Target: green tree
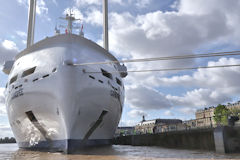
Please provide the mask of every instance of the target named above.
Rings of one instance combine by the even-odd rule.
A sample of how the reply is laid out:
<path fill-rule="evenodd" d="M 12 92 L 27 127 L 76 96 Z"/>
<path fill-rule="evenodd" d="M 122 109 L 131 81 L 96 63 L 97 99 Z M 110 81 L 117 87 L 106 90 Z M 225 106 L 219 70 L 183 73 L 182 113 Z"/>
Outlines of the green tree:
<path fill-rule="evenodd" d="M 238 108 L 232 108 L 231 110 L 230 108 L 231 115 L 234 116 L 238 116 L 240 119 L 240 109 Z"/>
<path fill-rule="evenodd" d="M 223 125 L 227 125 L 228 123 L 228 117 L 230 114 L 230 110 L 224 105 L 219 104 L 215 109 L 214 114 L 214 119 L 218 126 Z"/>

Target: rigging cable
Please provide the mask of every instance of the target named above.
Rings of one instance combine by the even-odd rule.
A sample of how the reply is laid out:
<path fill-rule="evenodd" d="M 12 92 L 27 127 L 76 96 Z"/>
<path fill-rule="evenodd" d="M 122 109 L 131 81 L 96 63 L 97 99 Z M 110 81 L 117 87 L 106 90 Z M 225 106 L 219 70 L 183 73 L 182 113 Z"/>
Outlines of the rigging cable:
<path fill-rule="evenodd" d="M 143 70 L 131 70 L 126 72 L 128 73 L 132 73 L 136 72 L 134 73 L 152 72 L 156 72 L 171 71 L 180 71 L 189 70 L 204 69 L 222 68 L 236 67 L 240 67 L 240 64 L 235 64 L 237 65 L 226 65 L 210 66 L 195 67 L 177 68 L 171 68 L 159 69 Z M 85 71 L 85 73 L 103 73 L 101 72 L 89 72 Z M 107 72 L 110 73 L 119 73 L 119 71 L 114 71 L 112 72 Z"/>
<path fill-rule="evenodd" d="M 204 58 L 212 57 L 229 56 L 235 56 L 240 55 L 240 51 L 231 51 L 229 52 L 218 52 L 214 53 L 198 54 L 192 54 L 180 56 L 177 56 L 161 57 L 152 58 L 136 59 L 125 60 L 117 61 L 118 60 L 114 61 L 96 62 L 83 63 L 77 64 L 71 64 L 74 66 L 82 66 L 89 65 L 104 64 L 121 63 L 126 63 L 143 62 L 159 61 L 164 60 L 176 60 L 187 59 Z"/>

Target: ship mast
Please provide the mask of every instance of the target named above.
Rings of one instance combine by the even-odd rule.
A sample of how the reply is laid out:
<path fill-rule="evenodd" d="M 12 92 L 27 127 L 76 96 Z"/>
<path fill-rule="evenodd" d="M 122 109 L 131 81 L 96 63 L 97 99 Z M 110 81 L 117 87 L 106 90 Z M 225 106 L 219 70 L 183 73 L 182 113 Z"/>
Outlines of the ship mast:
<path fill-rule="evenodd" d="M 34 44 L 34 37 L 35 25 L 36 9 L 36 2 L 37 4 L 36 0 L 30 0 L 29 9 L 28 25 L 28 29 L 27 44 L 27 48 L 28 48 L 32 45 Z"/>
<path fill-rule="evenodd" d="M 105 50 L 109 51 L 109 44 L 108 37 L 109 39 L 108 34 L 108 0 L 103 0 L 103 26 L 104 24 L 103 29 L 104 37 L 103 35 L 104 41 L 104 46 Z"/>
<path fill-rule="evenodd" d="M 65 17 L 60 17 L 60 19 L 66 20 L 68 23 L 66 30 L 66 33 L 71 34 L 72 34 L 74 28 L 77 28 L 73 26 L 73 22 L 78 20 L 82 20 L 81 19 L 77 19 L 75 18 L 73 13 L 72 12 L 70 8 L 70 12 L 68 15 L 67 13 Z M 64 26 L 59 26 L 62 27 L 64 28 Z"/>

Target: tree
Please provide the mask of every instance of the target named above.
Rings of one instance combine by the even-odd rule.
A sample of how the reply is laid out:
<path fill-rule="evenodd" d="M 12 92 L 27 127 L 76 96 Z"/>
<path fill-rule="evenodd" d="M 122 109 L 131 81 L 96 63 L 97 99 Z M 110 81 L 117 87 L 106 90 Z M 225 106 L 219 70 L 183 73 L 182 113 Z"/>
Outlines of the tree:
<path fill-rule="evenodd" d="M 238 116 L 240 119 L 240 109 L 238 108 L 231 108 L 230 111 L 232 116 Z"/>
<path fill-rule="evenodd" d="M 218 126 L 223 125 L 227 125 L 228 123 L 228 117 L 230 114 L 230 110 L 224 105 L 219 104 L 215 109 L 214 114 L 214 119 Z"/>

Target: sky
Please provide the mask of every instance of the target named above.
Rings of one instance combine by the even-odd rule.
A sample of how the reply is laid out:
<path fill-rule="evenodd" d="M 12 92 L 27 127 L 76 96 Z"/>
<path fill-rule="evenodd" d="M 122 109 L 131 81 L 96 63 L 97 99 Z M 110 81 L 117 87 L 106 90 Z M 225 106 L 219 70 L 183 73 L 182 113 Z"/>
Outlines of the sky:
<path fill-rule="evenodd" d="M 218 52 L 240 50 L 240 0 L 124 0 L 109 0 L 109 38 L 110 52 L 120 60 L 131 59 L 161 57 L 169 56 Z M 233 67 L 231 68 L 201 69 L 189 71 L 184 71 L 144 73 L 129 73 L 128 77 L 124 79 L 126 91 L 125 103 L 122 118 L 120 122 L 120 126 L 130 126 L 140 122 L 144 114 L 146 119 L 165 118 L 176 118 L 184 120 L 193 119 L 195 116 L 195 110 L 207 107 L 239 101 L 240 89 L 239 81 L 240 77 L 240 67 Z M 35 36 L 35 42 L 54 35 L 54 27 L 64 22 L 58 19 L 65 14 L 71 7 L 76 17 L 82 20 L 78 23 L 84 25 L 85 37 L 102 46 L 102 0 L 37 0 L 37 12 Z M 28 0 L 9 0 L 1 3 L 0 8 L 0 66 L 7 60 L 13 59 L 15 55 L 26 47 L 26 38 L 28 14 Z M 133 63 L 126 64 L 129 70 L 139 70 L 168 68 L 225 65 L 240 64 L 240 56 L 230 56 L 224 57 L 197 59 Z M 12 136 L 7 116 L 4 97 L 4 89 L 8 78 L 2 71 L 0 74 L 0 137 Z M 63 28 L 60 32 L 64 32 Z"/>

